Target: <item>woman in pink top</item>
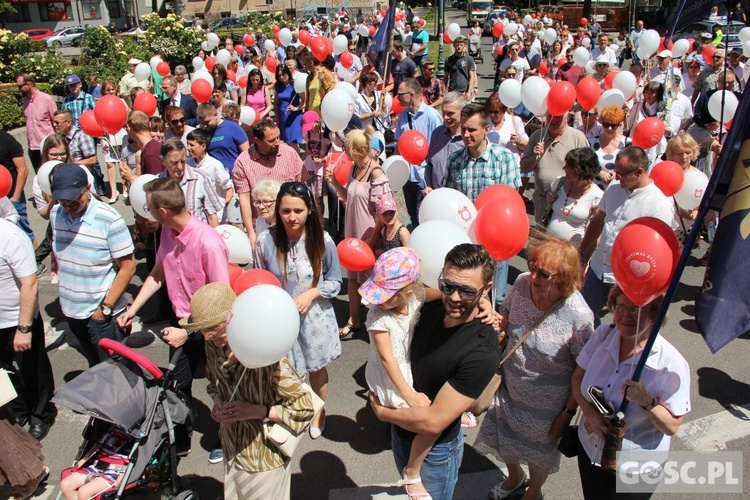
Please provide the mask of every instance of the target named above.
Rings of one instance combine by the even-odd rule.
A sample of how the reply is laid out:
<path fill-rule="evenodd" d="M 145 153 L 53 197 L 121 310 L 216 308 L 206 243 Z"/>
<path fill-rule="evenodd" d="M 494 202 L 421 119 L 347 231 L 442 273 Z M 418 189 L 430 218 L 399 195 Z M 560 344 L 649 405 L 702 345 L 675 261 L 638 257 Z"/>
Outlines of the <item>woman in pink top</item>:
<path fill-rule="evenodd" d="M 272 108 L 270 94 L 264 84 L 262 76 L 259 70 L 255 69 L 248 74 L 248 84 L 246 96 L 246 105 L 252 107 L 255 111 L 257 116 L 257 120 L 262 120 L 269 114 Z"/>

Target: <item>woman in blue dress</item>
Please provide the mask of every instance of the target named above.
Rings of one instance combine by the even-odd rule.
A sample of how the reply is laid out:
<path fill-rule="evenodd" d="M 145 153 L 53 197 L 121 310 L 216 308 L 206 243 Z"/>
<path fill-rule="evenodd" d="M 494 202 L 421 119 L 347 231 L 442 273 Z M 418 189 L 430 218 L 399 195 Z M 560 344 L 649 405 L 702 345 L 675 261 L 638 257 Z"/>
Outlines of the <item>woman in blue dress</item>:
<path fill-rule="evenodd" d="M 279 64 L 276 70 L 276 82 L 274 85 L 275 101 L 275 111 L 281 135 L 281 140 L 299 151 L 299 146 L 303 141 L 301 124 L 305 97 L 304 93 L 298 94 L 294 88 L 294 82 L 290 71 L 285 65 Z"/>
<path fill-rule="evenodd" d="M 302 375 L 309 373 L 310 386 L 322 399 L 326 399 L 328 384 L 328 374 L 326 366 L 342 354 L 336 319 L 331 299 L 339 294 L 342 278 L 335 242 L 324 230 L 310 192 L 306 184 L 299 182 L 282 183 L 276 199 L 276 225 L 258 235 L 255 252 L 255 266 L 269 271 L 277 277 L 284 288 L 294 299 L 301 317 L 300 333 L 288 356 L 291 365 Z M 321 411 L 313 420 L 310 427 L 310 436 L 314 439 L 319 438 L 325 428 L 325 411 Z"/>

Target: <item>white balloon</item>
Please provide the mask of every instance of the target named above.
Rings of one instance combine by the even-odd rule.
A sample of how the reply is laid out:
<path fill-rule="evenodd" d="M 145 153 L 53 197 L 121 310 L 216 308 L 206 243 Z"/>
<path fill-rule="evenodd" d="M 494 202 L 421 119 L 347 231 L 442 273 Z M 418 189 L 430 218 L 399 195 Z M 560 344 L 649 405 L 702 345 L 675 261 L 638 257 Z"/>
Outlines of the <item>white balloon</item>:
<path fill-rule="evenodd" d="M 254 125 L 256 118 L 256 112 L 252 107 L 248 106 L 242 106 L 240 114 L 240 123 L 247 125 Z"/>
<path fill-rule="evenodd" d="M 526 25 L 529 25 L 532 21 L 533 20 L 530 14 L 526 14 L 523 19 L 523 23 Z"/>
<path fill-rule="evenodd" d="M 589 47 L 591 44 L 591 39 L 587 37 L 584 37 L 581 42 L 582 46 L 585 47 Z"/>
<path fill-rule="evenodd" d="M 63 162 L 56 160 L 48 161 L 41 165 L 37 172 L 37 181 L 43 193 L 51 196 L 52 194 L 51 186 L 50 181 L 50 175 L 54 167 Z"/>
<path fill-rule="evenodd" d="M 639 50 L 643 49 L 644 53 L 652 54 L 657 51 L 660 43 L 660 36 L 658 32 L 654 30 L 646 30 L 641 36 L 639 40 Z"/>
<path fill-rule="evenodd" d="M 644 60 L 644 61 L 648 59 L 653 55 L 655 51 L 651 51 L 641 45 L 637 48 L 636 55 L 637 55 L 639 59 Z"/>
<path fill-rule="evenodd" d="M 739 31 L 738 36 L 741 42 L 743 43 L 749 41 L 750 41 L 750 27 L 744 27 Z"/>
<path fill-rule="evenodd" d="M 294 300 L 287 292 L 278 286 L 261 284 L 245 290 L 234 302 L 228 315 L 226 329 L 228 342 L 232 352 L 244 367 L 253 369 L 271 365 L 277 362 L 289 353 L 297 340 L 300 326 L 300 316 Z"/>
<path fill-rule="evenodd" d="M 222 49 L 217 52 L 215 57 L 217 63 L 221 64 L 225 69 L 228 68 L 230 60 L 231 60 L 231 56 L 230 52 L 226 49 Z"/>
<path fill-rule="evenodd" d="M 157 66 L 159 63 L 163 62 L 162 58 L 159 56 L 153 56 L 150 60 L 150 67 L 155 70 Z"/>
<path fill-rule="evenodd" d="M 281 45 L 285 47 L 289 45 L 292 41 L 292 32 L 287 28 L 283 28 L 279 31 L 278 36 L 278 38 Z"/>
<path fill-rule="evenodd" d="M 684 183 L 678 192 L 674 196 L 676 202 L 679 207 L 688 210 L 692 210 L 696 208 L 700 205 L 708 183 L 708 178 L 704 173 L 696 169 L 692 169 L 684 174 Z"/>
<path fill-rule="evenodd" d="M 623 93 L 621 90 L 612 88 L 612 89 L 607 90 L 601 95 L 597 105 L 597 110 L 601 111 L 604 107 L 611 106 L 616 106 L 621 108 L 625 103 L 625 98 Z"/>
<path fill-rule="evenodd" d="M 525 80 L 521 87 L 521 98 L 526 108 L 536 115 L 542 115 L 547 113 L 547 106 L 546 102 L 550 87 L 548 83 L 543 78 L 536 76 L 532 76 Z"/>
<path fill-rule="evenodd" d="M 384 99 L 384 106 L 386 111 L 388 112 L 390 111 L 392 107 L 393 97 L 391 93 L 386 91 Z"/>
<path fill-rule="evenodd" d="M 585 67 L 587 62 L 590 60 L 590 55 L 587 49 L 583 47 L 579 47 L 574 50 L 573 55 L 574 63 L 578 66 Z"/>
<path fill-rule="evenodd" d="M 637 86 L 637 82 L 635 76 L 629 71 L 620 71 L 615 77 L 613 81 L 613 88 L 621 91 L 626 98 L 628 100 L 632 98 Z"/>
<path fill-rule="evenodd" d="M 299 94 L 306 92 L 307 75 L 300 72 L 294 78 L 294 90 Z"/>
<path fill-rule="evenodd" d="M 354 112 L 354 102 L 345 90 L 335 88 L 325 95 L 321 104 L 321 112 L 322 118 L 326 126 L 333 132 L 339 132 L 345 129 Z"/>
<path fill-rule="evenodd" d="M 458 36 L 460 36 L 461 31 L 460 26 L 456 23 L 452 23 L 447 27 L 448 34 L 451 39 L 451 40 L 455 40 Z"/>
<path fill-rule="evenodd" d="M 750 41 L 746 41 L 748 42 L 743 42 L 742 45 L 743 55 L 746 57 L 750 58 Z"/>
<path fill-rule="evenodd" d="M 215 47 L 216 46 L 211 44 L 207 41 L 203 41 L 201 44 L 201 48 L 202 48 L 204 52 L 208 53 L 212 52 Z"/>
<path fill-rule="evenodd" d="M 419 218 L 420 224 L 430 220 L 444 220 L 452 223 L 461 228 L 464 232 L 468 232 L 469 229 L 477 215 L 477 211 L 472 201 L 463 193 L 454 189 L 448 188 L 438 188 L 426 195 L 420 207 L 419 214 Z"/>
<path fill-rule="evenodd" d="M 156 221 L 148 209 L 146 194 L 144 188 L 145 184 L 157 178 L 155 175 L 149 174 L 144 174 L 137 177 L 131 184 L 129 190 L 129 197 L 131 206 L 136 212 L 136 213 L 150 221 Z"/>
<path fill-rule="evenodd" d="M 680 39 L 673 43 L 672 52 L 673 58 L 679 58 L 686 54 L 690 48 L 690 44 L 689 40 L 685 39 Z"/>
<path fill-rule="evenodd" d="M 216 47 L 220 44 L 220 39 L 218 35 L 214 33 L 208 33 L 206 37 L 206 42 L 207 40 L 208 44 L 215 48 Z"/>
<path fill-rule="evenodd" d="M 394 155 L 387 158 L 383 164 L 383 168 L 392 190 L 398 190 L 402 188 L 408 180 L 410 176 L 410 168 L 407 162 L 400 155 Z"/>
<path fill-rule="evenodd" d="M 347 92 L 347 93 L 352 99 L 352 101 L 357 101 L 358 95 L 356 88 L 351 83 L 342 81 L 337 83 L 333 89 L 341 89 Z"/>
<path fill-rule="evenodd" d="M 369 35 L 369 28 L 365 25 L 363 24 L 359 26 L 358 31 L 359 35 L 363 37 L 368 37 Z"/>
<path fill-rule="evenodd" d="M 265 48 L 267 52 L 275 52 L 276 48 L 274 41 L 267 39 L 264 44 L 264 48 Z"/>
<path fill-rule="evenodd" d="M 240 265 L 246 265 L 252 262 L 252 247 L 249 239 L 246 233 L 242 230 L 230 224 L 223 224 L 214 228 L 221 236 L 229 251 L 229 262 Z"/>
<path fill-rule="evenodd" d="M 195 57 L 194 57 L 192 61 L 192 65 L 195 71 L 197 71 L 204 67 L 204 63 L 205 64 L 203 59 L 197 56 Z"/>
<path fill-rule="evenodd" d="M 498 89 L 498 94 L 501 101 L 506 107 L 511 109 L 517 107 L 522 102 L 521 93 L 522 85 L 517 80 L 510 78 L 503 80 Z"/>
<path fill-rule="evenodd" d="M 347 49 L 348 45 L 348 39 L 343 35 L 337 35 L 334 39 L 332 44 L 333 50 L 333 55 L 339 55 Z"/>
<path fill-rule="evenodd" d="M 548 44 L 552 44 L 557 38 L 557 33 L 555 29 L 551 28 L 547 28 L 544 32 L 543 36 L 544 40 L 544 42 Z"/>
<path fill-rule="evenodd" d="M 151 73 L 151 68 L 149 64 L 150 63 L 142 62 L 137 65 L 134 72 L 136 79 L 140 82 L 149 80 Z"/>
<path fill-rule="evenodd" d="M 511 22 L 505 26 L 503 33 L 507 35 L 512 36 L 516 34 L 518 30 L 518 26 L 515 22 Z"/>
<path fill-rule="evenodd" d="M 708 110 L 712 117 L 718 121 L 725 123 L 733 119 L 737 109 L 738 101 L 733 92 L 724 90 L 725 91 L 720 91 L 714 92 L 708 100 Z M 722 113 L 722 94 L 724 99 L 723 114 Z"/>
<path fill-rule="evenodd" d="M 192 81 L 195 81 L 197 79 L 203 79 L 207 81 L 210 85 L 213 90 L 214 84 L 214 79 L 212 75 L 208 71 L 205 66 L 193 73 Z"/>
<path fill-rule="evenodd" d="M 420 277 L 423 283 L 433 288 L 437 289 L 439 275 L 442 271 L 446 254 L 457 245 L 464 243 L 471 243 L 469 236 L 463 230 L 453 223 L 442 220 L 432 220 L 421 224 L 411 234 L 407 246 L 415 250 L 420 258 Z"/>

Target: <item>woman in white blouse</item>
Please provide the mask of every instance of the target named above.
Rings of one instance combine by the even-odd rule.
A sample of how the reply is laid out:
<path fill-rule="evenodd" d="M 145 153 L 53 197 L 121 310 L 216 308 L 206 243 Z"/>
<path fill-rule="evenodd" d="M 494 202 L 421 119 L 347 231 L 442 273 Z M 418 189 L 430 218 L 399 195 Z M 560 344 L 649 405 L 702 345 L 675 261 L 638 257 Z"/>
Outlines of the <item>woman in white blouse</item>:
<path fill-rule="evenodd" d="M 520 157 L 528 142 L 529 138 L 524 128 L 524 124 L 521 118 L 513 114 L 501 101 L 497 92 L 493 92 L 484 104 L 490 118 L 490 130 L 487 135 L 489 143 L 498 144 L 506 148 L 520 161 Z"/>

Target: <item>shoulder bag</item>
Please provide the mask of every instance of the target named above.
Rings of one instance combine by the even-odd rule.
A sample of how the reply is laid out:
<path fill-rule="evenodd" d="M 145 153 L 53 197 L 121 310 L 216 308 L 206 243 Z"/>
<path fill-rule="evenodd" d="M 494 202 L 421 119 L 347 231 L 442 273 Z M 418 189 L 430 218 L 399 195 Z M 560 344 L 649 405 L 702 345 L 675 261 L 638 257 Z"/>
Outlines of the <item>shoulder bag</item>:
<path fill-rule="evenodd" d="M 551 220 L 553 213 L 553 204 L 549 204 L 547 210 L 540 220 L 539 225 L 541 227 L 546 228 L 549 224 Z M 559 182 L 557 188 L 555 189 L 555 193 L 559 194 L 560 189 L 564 186 L 565 180 L 563 177 L 558 179 Z"/>

